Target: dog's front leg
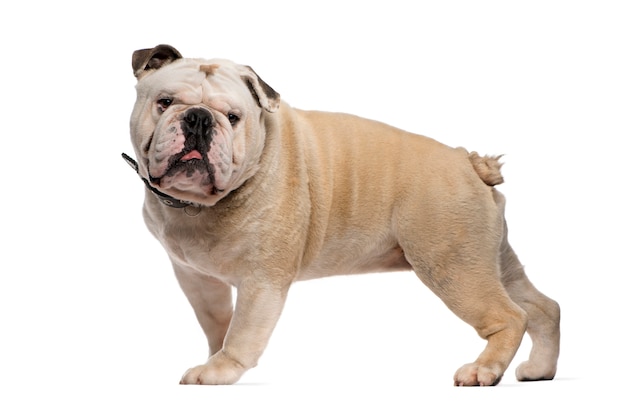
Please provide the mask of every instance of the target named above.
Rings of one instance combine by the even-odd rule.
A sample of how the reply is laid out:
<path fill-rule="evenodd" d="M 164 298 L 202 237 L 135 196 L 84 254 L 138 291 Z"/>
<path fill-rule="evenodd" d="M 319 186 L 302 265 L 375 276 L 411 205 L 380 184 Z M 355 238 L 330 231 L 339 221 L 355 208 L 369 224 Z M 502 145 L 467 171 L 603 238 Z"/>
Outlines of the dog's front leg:
<path fill-rule="evenodd" d="M 178 282 L 195 312 L 196 317 L 207 338 L 209 346 L 209 357 L 221 350 L 225 336 L 230 324 L 233 313 L 232 287 L 215 278 L 189 268 L 185 268 L 175 264 L 174 269 Z"/>
<path fill-rule="evenodd" d="M 245 371 L 255 366 L 266 346 L 283 308 L 289 285 L 281 285 L 274 280 L 270 281 L 255 278 L 242 281 L 237 288 L 237 298 L 235 310 L 223 343 L 222 349 L 213 354 L 205 364 L 189 369 L 182 377 L 181 384 L 232 384 L 238 381 Z"/>

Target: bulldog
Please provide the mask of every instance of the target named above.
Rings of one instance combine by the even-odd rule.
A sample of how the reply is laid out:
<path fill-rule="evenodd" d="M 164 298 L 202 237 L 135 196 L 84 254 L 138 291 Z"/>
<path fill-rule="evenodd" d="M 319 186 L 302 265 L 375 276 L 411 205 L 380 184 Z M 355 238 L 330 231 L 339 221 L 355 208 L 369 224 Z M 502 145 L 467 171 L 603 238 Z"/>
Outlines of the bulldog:
<path fill-rule="evenodd" d="M 517 366 L 516 377 L 521 381 L 553 379 L 556 371 L 560 337 L 560 305 L 537 290 L 528 279 L 519 260 L 507 240 L 503 195 L 493 187 L 503 182 L 499 157 L 484 156 L 371 120 L 347 114 L 299 110 L 288 105 L 252 68 L 226 60 L 185 58 L 172 46 L 161 45 L 132 53 L 137 96 L 130 120 L 130 133 L 136 159 L 123 155 L 146 185 L 143 215 L 149 231 L 160 241 L 169 256 L 178 281 L 208 339 L 209 355 L 207 362 L 188 370 L 182 377 L 181 384 L 231 384 L 256 365 L 281 314 L 290 286 L 296 281 L 328 276 L 380 271 L 411 270 L 460 318 L 472 326 L 488 344 L 474 362 L 461 366 L 454 375 L 455 386 L 497 385 L 513 358 L 526 331 L 533 341 L 529 359 Z M 232 289 L 237 291 L 234 307 Z"/>

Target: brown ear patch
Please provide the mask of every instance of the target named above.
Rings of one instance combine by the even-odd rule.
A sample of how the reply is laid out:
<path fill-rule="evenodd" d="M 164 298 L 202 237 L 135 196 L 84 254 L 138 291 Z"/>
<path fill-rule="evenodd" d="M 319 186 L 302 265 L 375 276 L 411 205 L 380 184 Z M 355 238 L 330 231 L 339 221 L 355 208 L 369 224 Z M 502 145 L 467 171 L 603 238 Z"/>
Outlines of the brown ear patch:
<path fill-rule="evenodd" d="M 143 49 L 135 51 L 132 56 L 132 66 L 135 77 L 139 79 L 150 71 L 158 69 L 170 63 L 175 60 L 182 58 L 182 55 L 174 47 L 167 45 L 159 45 L 156 47 L 148 49 Z"/>
<path fill-rule="evenodd" d="M 280 105 L 280 94 L 277 92 L 259 77 L 253 69 L 249 66 L 242 66 L 245 72 L 241 77 L 248 87 L 253 96 L 256 98 L 259 105 L 269 112 L 276 112 Z"/>

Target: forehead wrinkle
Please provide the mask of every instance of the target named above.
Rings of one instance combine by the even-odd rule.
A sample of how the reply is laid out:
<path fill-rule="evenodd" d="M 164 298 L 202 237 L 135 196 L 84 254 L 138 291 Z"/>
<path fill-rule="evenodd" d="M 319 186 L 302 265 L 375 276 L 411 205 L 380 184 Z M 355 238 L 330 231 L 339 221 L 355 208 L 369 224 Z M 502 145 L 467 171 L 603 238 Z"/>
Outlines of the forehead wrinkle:
<path fill-rule="evenodd" d="M 184 103 L 198 103 L 202 98 L 202 85 L 204 78 L 204 74 L 195 69 L 180 66 L 167 69 L 167 65 L 162 71 L 158 71 L 142 80 L 137 85 L 138 92 L 145 97 L 151 97 L 170 96 L 175 97 Z"/>
<path fill-rule="evenodd" d="M 210 75 L 202 82 L 200 87 L 201 91 L 201 98 L 203 103 L 207 105 L 223 106 L 224 104 L 228 104 L 227 100 L 230 98 L 230 92 L 224 90 L 224 88 L 231 88 L 228 84 L 228 79 L 217 75 Z"/>
<path fill-rule="evenodd" d="M 201 74 L 199 71 L 191 69 L 187 69 L 182 79 L 175 77 L 172 78 L 171 83 L 173 83 L 170 88 L 173 92 L 171 93 L 185 103 L 190 104 L 200 103 L 204 97 L 204 74 Z"/>

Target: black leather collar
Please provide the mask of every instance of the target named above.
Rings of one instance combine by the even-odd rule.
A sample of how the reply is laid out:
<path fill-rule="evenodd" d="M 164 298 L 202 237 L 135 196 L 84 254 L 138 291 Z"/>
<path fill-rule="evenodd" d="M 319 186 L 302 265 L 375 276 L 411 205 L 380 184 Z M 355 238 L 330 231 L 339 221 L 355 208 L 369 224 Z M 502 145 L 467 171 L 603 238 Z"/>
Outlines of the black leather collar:
<path fill-rule="evenodd" d="M 199 207 L 199 205 L 191 202 L 178 199 L 164 193 L 151 186 L 148 180 L 140 175 L 138 171 L 138 163 L 132 158 L 126 154 L 122 152 L 122 157 L 129 165 L 140 177 L 148 189 L 165 205 L 169 207 L 176 208 L 185 208 L 191 206 Z"/>

